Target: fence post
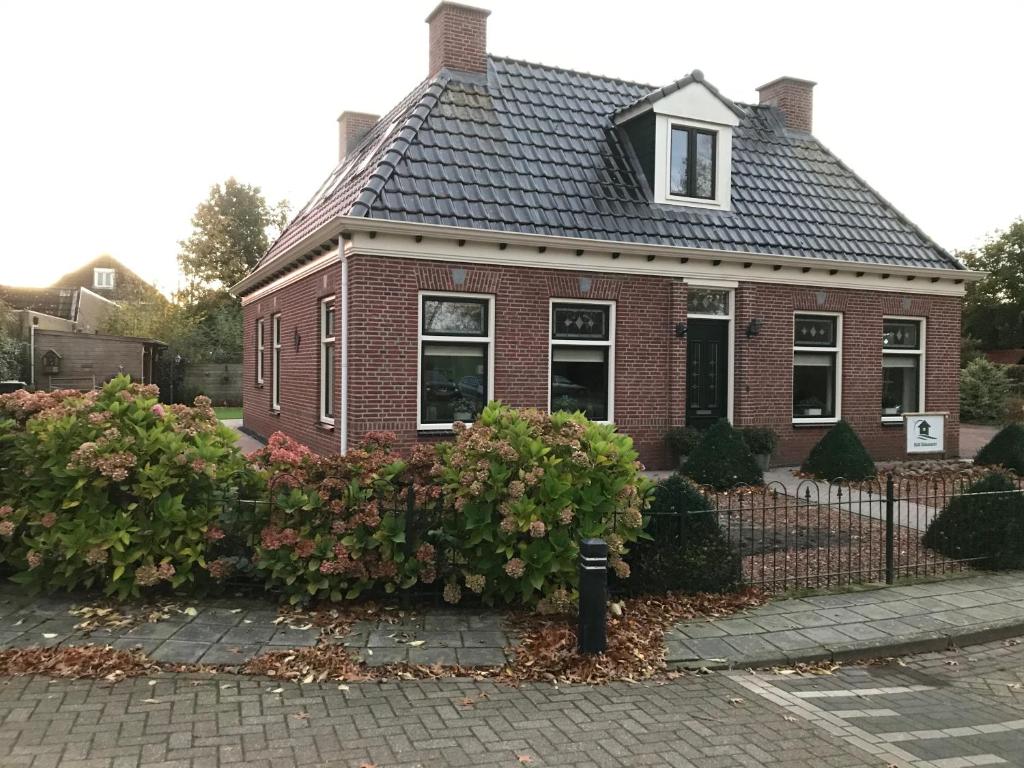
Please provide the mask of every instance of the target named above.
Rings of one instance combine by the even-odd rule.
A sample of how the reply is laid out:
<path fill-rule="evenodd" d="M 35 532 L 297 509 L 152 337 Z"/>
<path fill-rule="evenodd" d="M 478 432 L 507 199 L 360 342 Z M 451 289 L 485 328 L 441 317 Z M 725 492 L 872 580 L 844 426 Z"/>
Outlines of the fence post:
<path fill-rule="evenodd" d="M 585 654 L 602 653 L 606 650 L 606 622 L 608 545 L 603 539 L 584 539 L 580 545 L 579 576 L 579 610 L 578 651 Z"/>
<path fill-rule="evenodd" d="M 892 585 L 895 580 L 894 545 L 894 482 L 891 474 L 888 474 L 886 484 L 886 512 L 885 555 L 885 576 L 886 584 Z"/>

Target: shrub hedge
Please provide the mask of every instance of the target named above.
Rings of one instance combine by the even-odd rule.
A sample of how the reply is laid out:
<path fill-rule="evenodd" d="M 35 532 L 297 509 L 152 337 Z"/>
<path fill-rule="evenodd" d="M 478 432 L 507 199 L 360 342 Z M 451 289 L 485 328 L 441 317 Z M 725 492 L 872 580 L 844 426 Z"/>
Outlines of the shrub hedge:
<path fill-rule="evenodd" d="M 875 477 L 877 472 L 874 462 L 851 426 L 845 420 L 841 420 L 830 429 L 813 448 L 801 467 L 802 471 L 820 479 L 830 481 L 840 478 L 848 480 L 863 480 Z"/>
<path fill-rule="evenodd" d="M 683 474 L 702 485 L 707 485 L 719 490 L 726 490 L 740 484 L 759 484 L 763 482 L 763 474 L 739 432 L 731 426 L 727 420 L 722 419 L 711 426 L 704 434 L 703 439 L 688 459 L 682 470 Z"/>
<path fill-rule="evenodd" d="M 119 597 L 137 596 L 144 590 L 164 583 L 174 588 L 201 586 L 206 580 L 208 554 L 224 534 L 216 524 L 223 507 L 218 503 L 235 482 L 248 483 L 247 466 L 236 446 L 234 434 L 218 422 L 207 398 L 197 398 L 195 407 L 159 405 L 156 387 L 131 383 L 127 376 L 118 376 L 97 392 L 17 392 L 0 397 L 0 465 L 6 467 L 0 489 L 0 559 L 16 572 L 12 579 L 34 590 L 98 586 Z"/>
<path fill-rule="evenodd" d="M 964 494 L 954 496 L 930 524 L 922 540 L 925 546 L 954 559 L 981 558 L 977 565 L 987 569 L 1015 569 L 1024 567 L 1024 502 L 1013 481 L 1005 475 L 995 474 L 983 478 L 969 487 Z"/>
<path fill-rule="evenodd" d="M 961 417 L 962 421 L 976 421 L 985 422 L 1001 420 L 1006 412 L 1006 405 L 1010 390 L 1010 380 L 1003 366 L 992 363 L 983 357 L 971 361 L 961 371 L 960 391 Z"/>
<path fill-rule="evenodd" d="M 656 486 L 646 520 L 645 535 L 632 546 L 627 557 L 632 575 L 628 581 L 620 583 L 619 588 L 631 594 L 658 593 L 669 591 L 698 592 L 722 592 L 738 588 L 742 581 L 741 559 L 738 552 L 730 545 L 723 534 L 714 508 L 692 483 L 678 475 L 673 475 Z"/>
<path fill-rule="evenodd" d="M 974 459 L 975 465 L 1001 466 L 1019 473 L 1024 474 L 1024 426 L 1018 423 L 1011 423 L 998 432 L 988 443 L 979 450 Z"/>

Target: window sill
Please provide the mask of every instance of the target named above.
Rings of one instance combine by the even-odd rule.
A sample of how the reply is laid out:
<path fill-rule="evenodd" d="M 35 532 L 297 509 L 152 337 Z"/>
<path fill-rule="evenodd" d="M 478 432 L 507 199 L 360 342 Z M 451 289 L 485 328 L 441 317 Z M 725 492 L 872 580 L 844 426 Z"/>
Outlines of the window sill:
<path fill-rule="evenodd" d="M 827 426 L 837 424 L 841 417 L 820 418 L 814 417 L 808 418 L 792 418 L 792 425 L 797 427 L 804 426 Z"/>
<path fill-rule="evenodd" d="M 454 430 L 450 427 L 421 427 L 417 429 L 417 437 L 449 437 L 455 434 Z"/>
<path fill-rule="evenodd" d="M 333 432 L 335 428 L 335 425 L 333 421 L 326 421 L 322 419 L 316 423 L 316 428 L 319 430 L 329 432 Z"/>
<path fill-rule="evenodd" d="M 280 417 L 281 415 L 281 411 L 278 407 L 278 409 L 273 409 L 273 407 L 270 411 L 270 415 L 276 417 Z"/>
<path fill-rule="evenodd" d="M 900 425 L 904 423 L 904 416 L 882 416 L 881 419 L 881 423 L 884 425 L 896 426 Z"/>

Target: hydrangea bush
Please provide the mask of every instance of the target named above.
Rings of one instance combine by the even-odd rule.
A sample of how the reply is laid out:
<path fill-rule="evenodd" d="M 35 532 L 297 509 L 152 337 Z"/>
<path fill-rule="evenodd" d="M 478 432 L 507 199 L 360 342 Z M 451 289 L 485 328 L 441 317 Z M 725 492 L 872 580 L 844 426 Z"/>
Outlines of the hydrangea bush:
<path fill-rule="evenodd" d="M 426 541 L 410 552 L 406 540 L 405 489 L 410 465 L 392 449 L 396 437 L 389 433 L 371 433 L 356 447 L 343 456 L 317 457 L 284 435 L 276 434 L 269 439 L 267 448 L 256 456 L 257 461 L 271 468 L 268 476 L 273 503 L 269 523 L 261 532 L 254 556 L 255 568 L 265 576 L 267 587 L 283 591 L 292 603 L 318 598 L 338 600 L 355 598 L 366 590 L 381 590 L 389 594 L 419 582 L 432 583 L 436 577 L 434 547 Z M 434 494 L 423 486 L 416 491 L 421 501 Z"/>
<path fill-rule="evenodd" d="M 443 528 L 445 545 L 451 548 L 452 571 L 446 577 L 444 596 L 450 602 L 459 602 L 465 590 L 480 595 L 484 603 L 522 603 L 543 610 L 563 610 L 576 601 L 579 540 L 599 536 L 609 542 L 611 567 L 620 578 L 627 578 L 630 570 L 623 556 L 642 530 L 642 513 L 648 504 L 651 485 L 640 473 L 642 467 L 629 437 L 617 433 L 613 426 L 591 422 L 581 415 L 558 412 L 549 415 L 536 410 L 519 410 L 491 402 L 471 428 L 457 423 L 455 442 L 440 444 L 432 473 L 440 485 L 446 509 Z"/>
<path fill-rule="evenodd" d="M 132 383 L 127 376 L 118 376 L 99 391 L 19 392 L 0 396 L 0 466 L 5 467 L 0 487 L 0 558 L 19 572 L 11 578 L 38 590 L 98 586 L 119 597 L 138 596 L 144 589 L 164 584 L 175 588 L 194 585 L 206 578 L 207 552 L 224 533 L 215 524 L 221 509 L 220 499 L 233 483 L 246 478 L 247 466 L 231 431 L 219 424 L 207 398 L 197 397 L 194 407 L 159 404 L 157 387 Z"/>

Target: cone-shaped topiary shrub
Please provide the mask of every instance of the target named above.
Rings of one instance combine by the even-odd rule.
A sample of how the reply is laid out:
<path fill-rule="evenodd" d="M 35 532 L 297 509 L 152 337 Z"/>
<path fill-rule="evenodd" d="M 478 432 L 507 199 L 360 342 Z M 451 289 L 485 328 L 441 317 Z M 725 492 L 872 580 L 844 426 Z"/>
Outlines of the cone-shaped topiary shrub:
<path fill-rule="evenodd" d="M 1006 426 L 993 437 L 976 455 L 974 461 L 978 465 L 998 465 L 1019 473 L 1024 473 L 1024 426 L 1014 423 Z"/>
<path fill-rule="evenodd" d="M 724 419 L 717 422 L 708 429 L 701 442 L 689 457 L 682 470 L 685 475 L 700 484 L 711 486 L 718 490 L 726 490 L 740 484 L 758 484 L 763 482 L 763 474 L 739 432 Z"/>
<path fill-rule="evenodd" d="M 801 467 L 802 471 L 824 480 L 832 480 L 839 478 L 850 480 L 862 480 L 875 477 L 877 471 L 873 461 L 854 430 L 845 420 L 840 420 L 813 448 Z"/>
<path fill-rule="evenodd" d="M 983 478 L 969 487 L 966 492 L 955 496 L 930 524 L 922 540 L 925 546 L 954 559 L 982 558 L 977 564 L 986 569 L 1014 569 L 1024 567 L 1024 499 L 1017 491 L 1014 482 L 1005 475 L 994 474 Z"/>
<path fill-rule="evenodd" d="M 630 564 L 631 577 L 619 583 L 620 588 L 631 594 L 653 594 L 671 591 L 698 592 L 720 592 L 737 588 L 742 582 L 741 560 L 739 554 L 727 541 L 718 522 L 718 514 L 694 485 L 680 475 L 673 475 L 655 488 L 652 504 L 645 518 L 645 537 L 631 545 L 626 560 Z"/>

